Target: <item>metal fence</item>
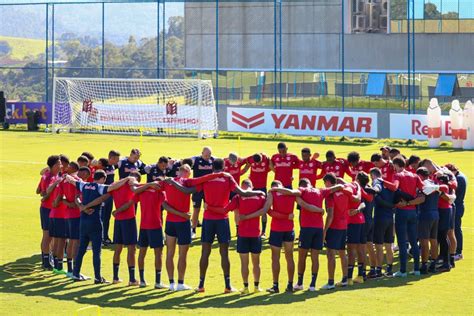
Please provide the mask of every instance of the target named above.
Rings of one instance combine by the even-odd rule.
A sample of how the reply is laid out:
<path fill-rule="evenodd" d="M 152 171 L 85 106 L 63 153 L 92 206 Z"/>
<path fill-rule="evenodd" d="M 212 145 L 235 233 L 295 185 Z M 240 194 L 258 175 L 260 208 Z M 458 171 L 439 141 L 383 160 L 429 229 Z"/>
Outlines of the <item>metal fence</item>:
<path fill-rule="evenodd" d="M 115 0 L 102 2 L 90 1 L 33 3 L 1 3 L 0 9 L 0 90 L 5 90 L 7 98 L 23 101 L 51 101 L 53 76 L 125 78 L 200 78 L 212 80 L 217 104 L 238 105 L 258 105 L 279 108 L 293 107 L 346 109 L 352 108 L 403 109 L 410 113 L 426 108 L 429 98 L 436 96 L 443 102 L 449 102 L 454 98 L 465 100 L 474 98 L 474 67 L 471 56 L 458 62 L 462 67 L 451 69 L 433 62 L 418 66 L 423 59 L 418 43 L 425 41 L 424 33 L 447 33 L 453 37 L 471 36 L 474 32 L 474 0 L 437 1 L 399 0 L 379 0 L 378 8 L 371 7 L 367 1 L 330 0 L 294 1 L 267 0 L 253 1 L 130 1 Z M 391 41 L 396 44 L 386 54 L 393 53 L 404 66 L 396 67 L 397 62 L 390 64 L 392 57 L 381 58 L 378 65 L 371 66 L 371 57 L 360 59 L 365 53 L 357 52 L 356 43 Z M 450 94 L 440 95 L 437 91 L 439 75 L 457 74 Z M 396 42 L 402 38 L 405 46 L 398 51 Z M 440 26 L 433 31 L 433 20 Z M 389 8 L 379 9 L 387 3 Z"/>

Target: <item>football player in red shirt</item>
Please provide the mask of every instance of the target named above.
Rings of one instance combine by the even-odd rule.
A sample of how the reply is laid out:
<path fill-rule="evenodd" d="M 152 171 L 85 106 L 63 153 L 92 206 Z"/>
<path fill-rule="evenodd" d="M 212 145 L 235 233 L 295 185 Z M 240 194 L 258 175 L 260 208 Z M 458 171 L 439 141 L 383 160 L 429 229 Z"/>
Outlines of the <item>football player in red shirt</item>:
<path fill-rule="evenodd" d="M 204 284 L 213 242 L 216 236 L 219 244 L 221 259 L 221 264 L 224 276 L 225 284 L 225 288 L 224 293 L 228 293 L 235 292 L 230 283 L 230 263 L 228 253 L 230 238 L 230 229 L 229 225 L 228 214 L 218 213 L 206 208 L 204 212 L 204 218 L 202 226 L 202 237 L 201 235 L 202 250 L 200 262 L 200 281 L 196 291 L 205 293 Z M 236 191 L 239 195 L 247 197 L 264 194 L 260 191 L 246 191 L 241 189 L 230 174 L 223 174 L 224 160 L 217 158 L 212 163 L 213 174 L 206 175 L 206 182 L 199 178 L 190 179 L 189 184 L 194 187 L 185 187 L 172 179 L 168 180 L 170 184 L 174 185 L 179 190 L 187 194 L 203 191 L 207 207 L 225 207 L 229 201 L 229 196 L 231 191 Z"/>
<path fill-rule="evenodd" d="M 348 154 L 346 167 L 346 174 L 351 177 L 352 181 L 355 181 L 357 175 L 360 171 L 364 171 L 367 175 L 374 166 L 374 164 L 368 161 L 360 160 L 360 156 L 358 152 L 353 151 Z"/>
<path fill-rule="evenodd" d="M 136 212 L 135 207 L 136 201 L 132 189 L 130 185 L 123 185 L 117 190 L 110 192 L 110 196 L 112 196 L 116 210 L 111 213 L 115 217 L 114 230 L 114 238 L 115 249 L 113 259 L 113 283 L 116 284 L 122 282 L 118 274 L 119 272 L 120 258 L 124 245 L 127 249 L 127 260 L 129 275 L 129 286 L 136 286 L 140 284 L 135 277 L 135 257 L 137 240 Z M 141 177 L 138 171 L 133 171 L 129 174 L 139 181 L 140 181 Z"/>
<path fill-rule="evenodd" d="M 262 292 L 259 286 L 260 278 L 260 255 L 262 248 L 260 225 L 259 217 L 266 213 L 270 206 L 266 200 L 264 195 L 260 195 L 247 197 L 236 195 L 225 208 L 219 208 L 208 206 L 206 207 L 215 212 L 225 213 L 233 210 L 237 214 L 236 217 L 239 223 L 237 243 L 237 248 L 241 261 L 241 270 L 244 287 L 240 292 L 243 294 L 249 294 L 249 262 L 251 257 L 253 267 L 254 285 L 254 292 Z M 242 190 L 253 190 L 252 182 L 248 179 L 242 182 Z"/>
<path fill-rule="evenodd" d="M 323 164 L 316 158 L 320 155 L 316 153 L 311 157 L 311 150 L 306 147 L 301 150 L 301 159 L 298 163 L 299 175 L 299 181 L 305 178 L 309 180 L 310 184 L 314 187 L 316 185 L 317 173 L 318 169 L 321 170 Z"/>
<path fill-rule="evenodd" d="M 170 290 L 182 291 L 191 289 L 184 281 L 187 263 L 187 255 L 191 242 L 191 224 L 189 219 L 191 215 L 190 210 L 190 195 L 182 192 L 164 180 L 160 183 L 166 194 L 166 201 L 163 206 L 167 212 L 165 234 L 166 232 L 166 244 L 167 248 L 166 261 L 166 266 L 170 284 Z M 186 187 L 191 187 L 189 178 L 191 174 L 191 166 L 184 164 L 179 167 L 177 175 L 173 180 Z M 178 282 L 177 286 L 175 285 L 174 274 L 174 256 L 176 249 L 176 245 L 178 245 L 178 262 L 177 266 L 178 274 Z M 174 213 L 173 209 L 178 211 Z"/>
<path fill-rule="evenodd" d="M 141 178 L 140 173 L 133 171 L 129 174 L 137 179 L 137 181 L 131 188 L 134 193 L 133 202 L 140 203 L 140 213 L 141 217 L 139 238 L 138 243 L 139 249 L 138 262 L 140 281 L 140 287 L 145 287 L 147 284 L 144 277 L 144 271 L 145 259 L 148 247 L 153 249 L 155 257 L 155 289 L 161 289 L 166 287 L 161 282 L 163 239 L 162 222 L 162 205 L 165 200 L 165 194 L 160 186 L 155 182 L 150 182 L 141 186 L 139 185 Z"/>
<path fill-rule="evenodd" d="M 322 206 L 323 201 L 326 197 L 335 192 L 343 189 L 343 185 L 336 185 L 332 187 L 321 189 L 313 188 L 308 179 L 304 178 L 299 181 L 299 187 L 296 191 L 282 188 L 275 189 L 283 194 L 296 196 L 296 200 L 301 209 L 300 224 L 301 226 L 299 238 L 298 265 L 298 281 L 294 288 L 296 290 L 302 290 L 304 273 L 306 268 L 306 259 L 310 251 L 312 263 L 312 279 L 308 291 L 316 291 L 316 281 L 319 268 L 319 253 L 322 249 L 323 245 L 323 218 L 324 210 Z"/>
<path fill-rule="evenodd" d="M 385 159 L 379 154 L 373 154 L 371 157 L 371 161 L 375 166 L 375 167 L 379 168 L 382 174 L 382 179 L 391 182 L 393 181 L 393 177 L 395 173 L 395 170 L 393 165 L 390 161 Z"/>
<path fill-rule="evenodd" d="M 413 173 L 416 173 L 421 160 L 419 156 L 413 155 L 411 155 L 407 161 L 407 163 L 406 170 Z"/>
<path fill-rule="evenodd" d="M 66 251 L 67 257 L 67 276 L 72 277 L 73 269 L 73 258 L 75 258 L 77 254 L 79 245 L 79 231 L 80 211 L 75 202 L 78 192 L 75 186 L 64 179 L 59 185 L 60 193 L 57 197 L 59 203 L 59 198 L 66 207 L 66 223 L 68 242 Z M 67 174 L 79 180 L 77 174 L 79 167 L 76 162 L 73 161 L 68 164 Z"/>
<path fill-rule="evenodd" d="M 347 232 L 348 264 L 348 285 L 353 285 L 353 283 L 364 283 L 365 274 L 366 240 L 366 235 L 364 230 L 365 226 L 365 217 L 362 210 L 365 208 L 365 204 L 361 202 L 361 194 L 360 177 L 367 176 L 363 171 L 357 174 L 356 181 L 344 185 L 348 188 L 352 189 L 353 195 L 357 197 L 356 200 L 351 200 L 349 203 L 349 212 Z M 356 257 L 358 262 L 358 276 L 353 280 L 353 271 L 355 267 L 355 263 Z"/>
<path fill-rule="evenodd" d="M 388 146 L 384 146 L 380 148 L 380 152 L 381 152 L 380 154 L 383 159 L 389 161 L 390 159 L 390 152 L 391 148 Z"/>
<path fill-rule="evenodd" d="M 257 190 L 267 193 L 267 182 L 268 174 L 270 170 L 270 159 L 263 153 L 257 153 L 252 156 L 246 158 L 245 161 L 250 169 L 250 173 L 249 178 L 254 186 L 254 190 Z M 262 215 L 262 238 L 266 238 L 265 231 L 266 233 L 267 219 L 267 214 Z"/>
<path fill-rule="evenodd" d="M 236 183 L 240 183 L 240 179 L 241 175 L 245 174 L 247 171 L 249 167 L 245 162 L 244 160 L 240 158 L 234 153 L 230 153 L 228 157 L 229 158 L 224 158 L 224 171 L 231 174 L 234 179 Z M 229 198 L 231 201 L 234 196 L 235 196 L 235 192 L 231 192 Z M 237 231 L 238 229 L 238 222 L 236 218 L 234 219 Z M 244 166 L 243 170 L 242 166 Z M 236 213 L 234 213 L 234 217 Z"/>
<path fill-rule="evenodd" d="M 411 246 L 414 260 L 414 270 L 413 274 L 420 275 L 419 267 L 420 263 L 419 248 L 417 242 L 418 237 L 417 232 L 418 221 L 417 220 L 416 205 L 424 202 L 417 197 L 418 191 L 423 189 L 423 184 L 419 176 L 405 170 L 405 161 L 403 157 L 397 156 L 393 161 L 393 163 L 396 173 L 393 177 L 393 184 L 384 180 L 384 184 L 389 189 L 393 191 L 400 190 L 402 194 L 411 196 L 412 200 L 402 200 L 396 205 L 395 222 L 395 227 L 399 249 L 400 271 L 393 273 L 395 277 L 407 277 L 407 235 Z M 424 198 L 422 195 L 420 198 Z"/>
<path fill-rule="evenodd" d="M 337 177 L 339 178 L 343 178 L 347 168 L 346 163 L 343 159 L 337 159 L 335 155 L 334 151 L 330 150 L 326 152 L 326 161 L 322 163 L 322 171 L 318 178 L 322 178 L 327 174 L 332 173 Z"/>
<path fill-rule="evenodd" d="M 298 168 L 299 160 L 297 156 L 288 152 L 288 149 L 285 143 L 281 142 L 277 145 L 278 153 L 273 155 L 270 162 L 270 168 L 275 174 L 274 179 L 280 181 L 284 187 L 291 189 L 292 188 L 293 174 L 293 169 Z"/>
<path fill-rule="evenodd" d="M 293 286 L 294 270 L 293 247 L 295 236 L 294 231 L 293 212 L 296 199 L 295 196 L 287 195 L 279 192 L 279 188 L 283 188 L 282 182 L 274 180 L 271 185 L 272 188 L 267 196 L 267 203 L 271 208 L 268 213 L 272 218 L 269 242 L 272 253 L 272 264 L 273 286 L 266 291 L 272 293 L 279 293 L 280 256 L 283 247 L 287 264 L 288 280 L 286 292 L 294 292 Z"/>
<path fill-rule="evenodd" d="M 338 253 L 341 261 L 341 266 L 343 278 L 337 285 L 340 286 L 347 286 L 347 268 L 346 245 L 347 228 L 349 212 L 349 203 L 354 198 L 352 189 L 346 187 L 342 190 L 334 193 L 326 199 L 326 205 L 327 215 L 324 227 L 324 235 L 327 249 L 328 267 L 328 283 L 321 287 L 321 289 L 330 290 L 335 288 L 334 279 L 336 260 L 336 252 Z M 333 173 L 329 173 L 324 176 L 323 180 L 326 188 L 336 185 L 337 178 Z"/>
<path fill-rule="evenodd" d="M 246 164 L 245 160 L 240 158 L 234 153 L 230 153 L 228 157 L 229 158 L 224 158 L 224 171 L 232 175 L 232 176 L 236 182 L 236 183 L 240 183 L 240 179 L 241 175 L 245 174 L 250 167 L 250 166 Z M 231 191 L 230 200 L 235 194 L 236 193 L 232 192 Z"/>
<path fill-rule="evenodd" d="M 42 258 L 42 265 L 44 269 L 52 270 L 53 268 L 49 261 L 49 255 L 50 249 L 51 237 L 49 233 L 49 216 L 51 211 L 53 199 L 52 200 L 51 194 L 54 188 L 54 186 L 48 193 L 48 188 L 56 181 L 61 168 L 61 163 L 59 155 L 53 155 L 48 158 L 47 163 L 49 170 L 42 175 L 38 190 L 41 197 L 40 217 L 42 230 L 43 232 L 41 244 Z"/>

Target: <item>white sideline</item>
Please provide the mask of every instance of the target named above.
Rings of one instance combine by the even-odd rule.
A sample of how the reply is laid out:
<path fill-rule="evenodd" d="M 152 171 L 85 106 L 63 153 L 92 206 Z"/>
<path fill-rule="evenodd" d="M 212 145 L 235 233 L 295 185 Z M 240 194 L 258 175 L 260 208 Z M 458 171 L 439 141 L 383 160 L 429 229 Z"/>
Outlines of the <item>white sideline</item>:
<path fill-rule="evenodd" d="M 28 164 L 41 165 L 45 165 L 45 163 L 44 162 L 28 161 L 9 160 L 8 160 L 0 160 L 0 163 L 5 163 L 22 164 Z"/>

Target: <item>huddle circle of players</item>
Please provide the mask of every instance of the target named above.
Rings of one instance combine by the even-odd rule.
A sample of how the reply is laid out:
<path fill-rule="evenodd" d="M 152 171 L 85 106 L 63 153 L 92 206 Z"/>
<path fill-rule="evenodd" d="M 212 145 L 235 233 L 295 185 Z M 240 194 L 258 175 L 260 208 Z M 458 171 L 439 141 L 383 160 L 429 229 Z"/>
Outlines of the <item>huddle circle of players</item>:
<path fill-rule="evenodd" d="M 134 148 L 128 157 L 121 158 L 119 152 L 111 150 L 108 158 L 96 159 L 86 151 L 74 163 L 64 155 L 49 156 L 36 193 L 42 196 L 40 212 L 43 234 L 41 246 L 43 267 L 57 274 L 65 274 L 76 282 L 90 279 L 80 273 L 83 258 L 90 243 L 93 251 L 94 280 L 95 284 L 110 283 L 101 276 L 101 247 L 114 244 L 113 269 L 113 284 L 120 283 L 119 270 L 122 249 L 126 247 L 130 286 L 147 286 L 144 275 L 145 258 L 148 248 L 153 248 L 155 257 L 155 289 L 168 288 L 173 291 L 191 290 L 184 282 L 189 247 L 199 225 L 199 209 L 204 208 L 201 230 L 201 257 L 199 263 L 199 284 L 195 291 L 205 292 L 205 280 L 212 244 L 217 236 L 225 285 L 225 293 L 235 292 L 230 280 L 229 244 L 231 239 L 229 212 L 233 211 L 237 228 L 237 251 L 240 255 L 244 294 L 249 293 L 249 266 L 251 260 L 255 292 L 260 292 L 260 254 L 262 250 L 262 239 L 266 239 L 267 216 L 272 217 L 268 240 L 271 250 L 273 284 L 267 291 L 271 293 L 279 293 L 280 256 L 283 248 L 288 274 L 287 292 L 302 290 L 307 256 L 311 257 L 311 278 L 308 290 L 315 291 L 320 252 L 325 245 L 328 264 L 328 282 L 320 288 L 328 290 L 383 277 L 407 277 L 408 256 L 413 257 L 413 275 L 450 271 L 462 256 L 462 236 L 461 225 L 466 187 L 466 178 L 452 163 L 440 168 L 432 160 L 412 156 L 407 159 L 397 150 L 385 146 L 368 161 L 361 160 L 357 152 L 350 152 L 346 159 L 336 157 L 333 151 L 328 151 L 324 163 L 306 147 L 301 150 L 301 158 L 289 153 L 285 143 L 278 143 L 278 153 L 271 157 L 258 153 L 243 159 L 232 153 L 225 159 L 213 158 L 210 147 L 205 147 L 200 156 L 179 160 L 163 157 L 154 165 L 145 165 L 140 159 L 141 152 Z M 293 249 L 295 239 L 294 220 L 299 222 L 297 282 L 293 284 L 295 268 Z M 161 282 L 163 244 L 167 245 L 165 264 L 169 280 L 168 287 Z M 336 253 L 340 259 L 343 279 L 335 283 Z M 400 270 L 392 272 L 393 252 L 399 250 Z M 299 184 L 297 189 L 292 189 L 293 169 L 299 169 Z M 108 234 L 111 215 L 115 217 L 112 243 Z M 139 281 L 135 276 L 136 244 L 139 249 L 138 259 Z M 136 223 L 136 214 L 138 203 L 141 211 L 139 232 Z M 275 178 L 267 192 L 267 177 L 271 171 Z M 240 183 L 240 177 L 250 169 L 249 177 Z M 63 269 L 64 251 L 66 247 L 67 271 Z M 176 249 L 178 258 L 176 275 L 174 260 Z M 323 188 L 315 188 L 319 178 L 323 183 Z M 352 183 L 343 179 L 345 174 L 352 178 Z M 146 184 L 141 183 L 141 176 L 146 175 Z M 398 247 L 394 246 L 394 235 L 397 235 Z M 163 233 L 163 214 L 165 210 L 166 218 Z M 295 202 L 300 214 L 294 214 Z M 116 169 L 121 180 L 115 181 Z M 189 212 L 191 199 L 193 203 L 193 212 Z"/>

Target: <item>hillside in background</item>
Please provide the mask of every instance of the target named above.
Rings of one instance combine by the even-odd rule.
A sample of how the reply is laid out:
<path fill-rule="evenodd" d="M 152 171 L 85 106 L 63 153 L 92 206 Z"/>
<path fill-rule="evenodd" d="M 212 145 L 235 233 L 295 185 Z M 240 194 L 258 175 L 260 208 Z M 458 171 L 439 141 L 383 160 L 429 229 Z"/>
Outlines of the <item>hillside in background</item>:
<path fill-rule="evenodd" d="M 125 4 L 105 4 L 105 31 L 107 41 L 117 45 L 122 45 L 126 44 L 130 36 L 134 36 L 137 40 L 144 38 L 151 38 L 156 36 L 157 16 L 156 3 L 129 3 Z M 20 6 L 0 6 L 0 36 L 17 37 L 35 39 L 45 39 L 46 14 L 45 5 L 22 5 Z M 101 20 L 102 16 L 101 4 L 66 4 L 55 6 L 55 36 L 60 37 L 66 33 L 72 33 L 80 37 L 87 36 L 100 38 L 102 30 Z M 184 16 L 184 3 L 166 3 L 166 20 L 172 16 Z M 49 18 L 50 30 L 52 21 L 52 9 L 50 8 Z M 160 16 L 163 13 L 160 8 Z"/>

